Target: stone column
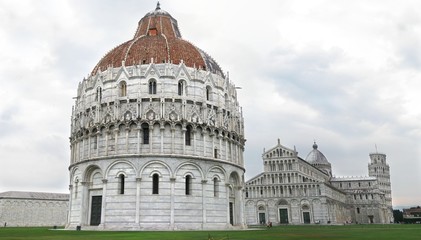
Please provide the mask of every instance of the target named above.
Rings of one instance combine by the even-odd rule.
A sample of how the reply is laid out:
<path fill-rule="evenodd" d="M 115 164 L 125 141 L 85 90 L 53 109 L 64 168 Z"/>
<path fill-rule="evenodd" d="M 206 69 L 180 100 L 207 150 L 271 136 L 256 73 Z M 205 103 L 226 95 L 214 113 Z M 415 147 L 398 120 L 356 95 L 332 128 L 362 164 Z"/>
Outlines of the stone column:
<path fill-rule="evenodd" d="M 206 197 L 205 195 L 206 191 L 205 189 L 207 185 L 205 184 L 207 184 L 207 180 L 203 180 L 201 181 L 202 185 L 202 230 L 206 224 L 207 221 L 206 214 L 207 216 L 206 211 Z"/>
<path fill-rule="evenodd" d="M 186 141 L 186 131 L 187 133 L 186 125 L 185 127 L 183 123 L 182 130 L 182 132 L 181 130 L 183 137 L 183 139 L 181 145 L 182 143 L 183 149 L 183 155 L 187 154 L 186 153 L 186 143 L 185 145 Z"/>
<path fill-rule="evenodd" d="M 198 128 L 194 127 L 193 132 L 193 139 L 194 151 L 194 155 L 197 155 L 197 148 L 196 137 L 197 129 Z"/>
<path fill-rule="evenodd" d="M 175 192 L 175 183 L 176 179 L 175 177 L 171 177 L 170 180 L 170 185 L 171 191 L 170 196 L 171 200 L 170 211 L 170 228 L 171 230 L 175 230 L 175 218 L 174 220 L 175 212 Z"/>
<path fill-rule="evenodd" d="M 139 224 L 140 220 L 140 210 L 141 194 L 140 196 L 141 190 L 141 177 L 137 177 L 139 178 L 136 178 L 136 201 L 135 206 L 136 210 L 135 223 L 138 224 Z"/>
<path fill-rule="evenodd" d="M 87 155 L 88 159 L 91 158 L 91 140 L 90 133 L 87 137 L 86 135 L 86 138 L 88 142 L 88 157 Z"/>
<path fill-rule="evenodd" d="M 227 217 L 227 226 L 231 225 L 230 224 L 230 210 L 229 206 L 230 200 L 230 189 L 229 191 L 230 184 L 228 183 L 224 184 L 226 185 L 226 205 L 227 215 L 226 213 Z"/>
<path fill-rule="evenodd" d="M 69 199 L 69 203 L 67 220 L 66 229 L 71 224 L 72 208 L 72 203 L 73 203 L 72 199 L 74 198 L 73 191 L 73 186 L 71 183 L 69 186 L 69 193 L 70 191 Z M 73 180 L 72 181 L 73 183 Z"/>
<path fill-rule="evenodd" d="M 241 227 L 243 228 L 245 227 L 244 210 L 244 196 L 243 187 L 239 186 L 238 185 L 237 196 L 238 194 L 239 214 L 239 218 Z M 268 213 L 267 214 L 269 220 L 269 207 L 267 207 L 267 209 Z M 237 200 L 237 197 L 236 198 Z"/>
<path fill-rule="evenodd" d="M 137 154 L 140 154 L 141 138 L 141 134 L 142 128 L 139 126 L 137 126 Z"/>
<path fill-rule="evenodd" d="M 151 121 L 149 125 L 149 153 L 152 153 L 153 137 L 153 131 L 154 125 L 152 121 Z"/>
<path fill-rule="evenodd" d="M 110 133 L 111 132 L 107 130 L 107 132 L 105 134 L 105 156 L 108 156 L 108 136 Z"/>
<path fill-rule="evenodd" d="M 129 138 L 130 126 L 128 126 L 124 129 L 126 130 L 126 135 L 125 140 L 126 144 L 125 144 L 126 146 L 125 151 L 126 149 L 126 153 L 128 153 L 129 147 Z"/>
<path fill-rule="evenodd" d="M 101 208 L 101 220 L 100 227 L 104 229 L 105 227 L 105 220 L 106 204 L 107 188 L 107 184 L 108 180 L 106 179 L 102 179 L 103 187 Z"/>
<path fill-rule="evenodd" d="M 115 142 L 114 147 L 114 155 L 117 155 L 118 153 L 118 139 L 119 131 L 119 127 L 117 128 L 115 128 L 114 131 Z"/>
<path fill-rule="evenodd" d="M 165 124 L 161 123 L 160 128 L 160 152 L 161 154 L 164 153 L 164 138 Z"/>
<path fill-rule="evenodd" d="M 81 200 L 80 220 L 80 223 L 78 224 L 83 225 L 88 224 L 87 220 L 88 216 L 89 208 L 89 182 L 81 182 L 82 191 L 80 192 L 82 193 Z"/>
<path fill-rule="evenodd" d="M 175 139 L 175 126 L 171 125 L 171 154 L 172 154 L 176 153 L 174 152 L 175 150 L 175 143 L 174 145 Z"/>

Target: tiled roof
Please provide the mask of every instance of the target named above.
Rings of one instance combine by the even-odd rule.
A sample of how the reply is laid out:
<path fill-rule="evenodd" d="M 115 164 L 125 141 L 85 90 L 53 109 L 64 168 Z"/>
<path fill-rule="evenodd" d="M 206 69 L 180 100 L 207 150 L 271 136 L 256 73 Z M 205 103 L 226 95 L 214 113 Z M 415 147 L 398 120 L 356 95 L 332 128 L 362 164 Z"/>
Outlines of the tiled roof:
<path fill-rule="evenodd" d="M 353 181 L 370 180 L 377 180 L 377 178 L 375 177 L 363 176 L 357 177 L 357 176 L 355 177 L 333 177 L 332 176 L 331 181 Z"/>
<path fill-rule="evenodd" d="M 13 191 L 10 191 L 6 192 L 0 193 L 0 199 L 29 199 L 50 200 L 62 200 L 64 201 L 69 199 L 69 194 L 56 193 L 36 192 L 27 192 Z"/>
<path fill-rule="evenodd" d="M 123 65 L 130 66 L 141 64 L 146 64 L 155 63 L 165 63 L 180 64 L 182 61 L 186 66 L 209 71 L 224 77 L 222 70 L 213 58 L 206 53 L 189 42 L 182 39 L 177 22 L 174 18 L 165 11 L 161 10 L 159 5 L 156 10 L 146 14 L 140 21 L 133 39 L 125 42 L 119 45 L 106 54 L 98 63 L 90 74 L 94 75 L 99 71 L 103 71 L 110 67 L 116 68 Z"/>

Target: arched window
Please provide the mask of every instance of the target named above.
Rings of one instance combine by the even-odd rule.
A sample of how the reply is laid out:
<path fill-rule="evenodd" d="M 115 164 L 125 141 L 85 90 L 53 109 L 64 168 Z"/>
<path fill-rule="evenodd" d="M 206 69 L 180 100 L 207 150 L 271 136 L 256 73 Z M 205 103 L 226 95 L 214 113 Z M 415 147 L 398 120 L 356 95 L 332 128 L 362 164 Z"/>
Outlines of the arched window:
<path fill-rule="evenodd" d="M 184 81 L 179 81 L 178 84 L 178 94 L 179 96 L 183 96 L 185 94 L 184 91 L 185 85 Z"/>
<path fill-rule="evenodd" d="M 149 125 L 145 123 L 143 124 L 142 124 L 143 140 L 143 144 L 149 144 Z"/>
<path fill-rule="evenodd" d="M 120 84 L 120 96 L 123 97 L 127 96 L 127 85 L 125 81 L 122 81 Z"/>
<path fill-rule="evenodd" d="M 93 138 L 93 149 L 96 150 L 97 149 L 98 137 L 96 134 Z"/>
<path fill-rule="evenodd" d="M 185 178 L 185 194 L 187 195 L 191 195 L 191 176 L 189 175 L 188 174 Z"/>
<path fill-rule="evenodd" d="M 212 87 L 208 86 L 206 88 L 206 100 L 208 101 L 212 100 L 211 97 L 211 88 Z"/>
<path fill-rule="evenodd" d="M 96 91 L 96 93 L 95 100 L 99 102 L 101 102 L 102 98 L 102 88 L 100 87 L 98 87 Z"/>
<path fill-rule="evenodd" d="M 124 194 L 125 188 L 125 178 L 124 174 L 120 174 L 118 177 L 119 181 L 119 194 Z"/>
<path fill-rule="evenodd" d="M 185 145 L 190 146 L 191 146 L 191 127 L 189 124 L 186 128 L 185 137 Z"/>
<path fill-rule="evenodd" d="M 152 181 L 153 181 L 152 186 L 152 194 L 159 194 L 159 175 L 155 173 L 152 178 L 153 178 Z"/>
<path fill-rule="evenodd" d="M 150 80 L 149 83 L 149 94 L 156 94 L 157 90 L 157 85 L 155 80 Z"/>
<path fill-rule="evenodd" d="M 213 180 L 214 193 L 214 197 L 218 197 L 219 195 L 219 186 L 218 182 L 219 182 L 218 178 L 215 177 Z"/>

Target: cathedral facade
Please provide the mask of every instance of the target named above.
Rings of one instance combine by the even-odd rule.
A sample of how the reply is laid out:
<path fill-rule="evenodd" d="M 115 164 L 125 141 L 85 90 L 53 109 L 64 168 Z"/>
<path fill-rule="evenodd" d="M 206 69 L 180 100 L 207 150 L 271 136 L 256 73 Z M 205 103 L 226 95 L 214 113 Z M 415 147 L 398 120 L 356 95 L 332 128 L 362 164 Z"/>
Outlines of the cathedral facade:
<path fill-rule="evenodd" d="M 214 229 L 245 228 L 244 214 L 244 198 L 242 190 L 244 185 L 244 126 L 235 86 L 223 72 L 215 60 L 206 53 L 181 37 L 177 21 L 167 12 L 161 9 L 158 2 L 157 9 L 146 14 L 140 21 L 133 38 L 119 45 L 106 54 L 94 68 L 91 74 L 79 84 L 76 101 L 72 111 L 71 137 L 70 194 L 67 228 L 72 229 L 78 226 L 87 229 L 152 230 Z"/>
<path fill-rule="evenodd" d="M 333 177 L 331 164 L 324 155 L 318 150 L 318 146 L 314 142 L 313 149 L 307 156 L 305 160 L 300 157 L 295 149 L 288 148 L 280 144 L 278 139 L 278 144 L 262 154 L 264 168 L 263 172 L 246 182 L 245 193 L 246 203 L 245 207 L 246 223 L 249 225 L 266 224 L 270 223 L 275 224 L 333 224 L 356 223 L 389 223 L 393 222 L 390 176 L 389 166 L 386 161 L 386 155 L 381 153 L 370 153 L 370 162 L 368 168 L 369 175 L 364 177 Z"/>

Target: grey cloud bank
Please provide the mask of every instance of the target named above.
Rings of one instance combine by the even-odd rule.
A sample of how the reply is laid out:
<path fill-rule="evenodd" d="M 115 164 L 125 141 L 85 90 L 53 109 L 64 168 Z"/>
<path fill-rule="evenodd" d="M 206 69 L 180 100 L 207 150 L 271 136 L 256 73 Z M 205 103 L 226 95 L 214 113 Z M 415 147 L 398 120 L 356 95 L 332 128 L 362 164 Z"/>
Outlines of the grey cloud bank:
<path fill-rule="evenodd" d="M 391 170 L 393 205 L 420 205 L 421 193 L 413 190 L 421 184 L 420 166 L 421 146 L 420 71 L 421 4 L 416 1 L 264 1 L 248 3 L 218 0 L 214 1 L 161 1 L 161 7 L 169 12 L 180 22 L 182 35 L 211 54 L 241 89 L 239 99 L 244 111 L 246 132 L 246 179 L 261 172 L 261 156 L 263 149 L 272 147 L 280 137 L 282 144 L 292 147 L 296 146 L 300 156 L 305 158 L 315 140 L 332 165 L 334 174 L 338 176 L 367 175 L 368 154 L 377 150 L 386 154 Z M 0 132 L 0 191 L 21 190 L 67 192 L 68 181 L 70 114 L 78 82 L 88 75 L 95 65 L 104 54 L 133 35 L 136 24 L 145 13 L 154 9 L 155 3 L 148 1 L 44 1 L 0 1 L 0 69 L 1 75 Z"/>

